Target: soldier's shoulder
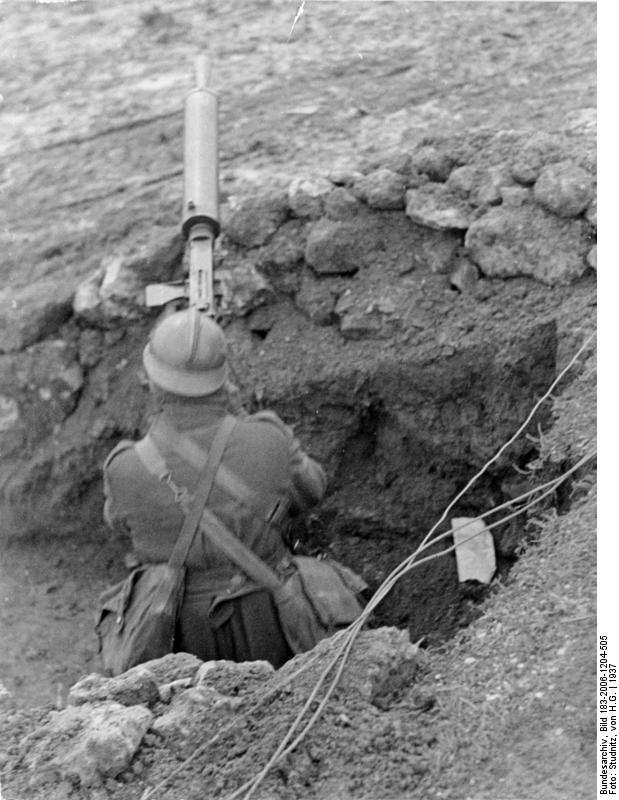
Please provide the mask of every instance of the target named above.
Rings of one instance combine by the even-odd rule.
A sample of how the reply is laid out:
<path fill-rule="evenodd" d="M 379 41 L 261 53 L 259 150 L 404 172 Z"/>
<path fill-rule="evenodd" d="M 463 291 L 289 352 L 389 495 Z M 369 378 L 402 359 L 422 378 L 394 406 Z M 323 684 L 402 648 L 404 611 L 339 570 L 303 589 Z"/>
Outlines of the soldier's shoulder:
<path fill-rule="evenodd" d="M 134 447 L 135 442 L 128 440 L 121 440 L 112 450 L 108 455 L 104 462 L 103 469 L 107 470 L 115 458 L 122 453 Z"/>

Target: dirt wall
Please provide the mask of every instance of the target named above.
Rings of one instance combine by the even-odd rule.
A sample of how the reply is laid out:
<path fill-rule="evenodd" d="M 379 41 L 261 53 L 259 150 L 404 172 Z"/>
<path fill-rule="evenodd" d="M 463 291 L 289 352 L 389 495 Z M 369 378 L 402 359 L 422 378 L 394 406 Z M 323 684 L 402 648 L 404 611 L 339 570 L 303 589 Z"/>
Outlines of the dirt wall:
<path fill-rule="evenodd" d="M 218 243 L 216 285 L 234 367 L 248 407 L 273 406 L 296 425 L 303 441 L 327 464 L 333 489 L 326 507 L 339 515 L 342 494 L 381 489 L 385 507 L 374 508 L 378 519 L 389 528 L 404 528 L 413 520 L 422 524 L 457 486 L 458 474 L 482 461 L 523 413 L 553 371 L 552 323 L 566 297 L 590 297 L 595 230 L 594 157 L 580 139 L 504 132 L 421 142 L 410 151 L 398 150 L 351 170 L 282 183 L 230 197 L 223 211 L 224 233 Z M 146 242 L 130 237 L 102 256 L 92 273 L 76 286 L 56 282 L 64 294 L 50 291 L 47 279 L 1 294 L 0 323 L 3 332 L 0 371 L 2 457 L 0 467 L 3 500 L 16 530 L 44 525 L 51 536 L 61 508 L 63 517 L 99 475 L 102 457 L 120 436 L 135 436 L 144 428 L 149 410 L 139 356 L 154 314 L 143 307 L 143 289 L 149 282 L 182 276 L 182 241 L 172 228 L 157 225 Z M 363 528 L 363 508 L 356 513 Z"/>

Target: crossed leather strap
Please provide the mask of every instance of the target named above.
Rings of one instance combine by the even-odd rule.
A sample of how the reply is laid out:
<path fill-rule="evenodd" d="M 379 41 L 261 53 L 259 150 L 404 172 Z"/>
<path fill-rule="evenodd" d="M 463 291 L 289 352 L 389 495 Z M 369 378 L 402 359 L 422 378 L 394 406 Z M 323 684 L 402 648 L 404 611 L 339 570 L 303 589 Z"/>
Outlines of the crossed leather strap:
<path fill-rule="evenodd" d="M 196 468 L 199 459 L 204 470 L 198 483 L 193 499 L 186 512 L 184 523 L 168 563 L 172 566 L 182 566 L 185 562 L 198 526 L 215 546 L 219 549 L 257 584 L 272 592 L 282 589 L 282 582 L 275 572 L 251 550 L 244 545 L 206 505 L 216 476 L 221 479 L 221 485 L 240 499 L 255 499 L 260 496 L 220 463 L 226 446 L 237 422 L 233 416 L 226 415 L 217 431 L 208 455 L 187 437 L 182 436 L 166 422 L 167 432 L 175 434 L 171 439 L 174 449 Z M 136 444 L 136 452 L 148 470 L 160 480 L 166 480 L 170 473 L 164 458 L 152 438 L 149 436 Z M 286 503 L 279 501 L 267 522 L 274 524 L 274 517 L 282 506 L 285 514 Z"/>

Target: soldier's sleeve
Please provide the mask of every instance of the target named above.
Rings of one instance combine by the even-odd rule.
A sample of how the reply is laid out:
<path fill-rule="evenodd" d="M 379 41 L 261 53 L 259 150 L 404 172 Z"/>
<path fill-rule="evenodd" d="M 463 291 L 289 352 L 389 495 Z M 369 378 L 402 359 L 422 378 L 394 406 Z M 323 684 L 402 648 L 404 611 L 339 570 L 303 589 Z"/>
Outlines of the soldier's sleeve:
<path fill-rule="evenodd" d="M 105 523 L 113 530 L 119 533 L 126 534 L 131 533 L 126 520 L 121 514 L 113 494 L 110 477 L 112 460 L 120 453 L 132 446 L 133 442 L 123 440 L 112 450 L 106 459 L 103 468 L 103 476 L 104 504 L 103 515 Z"/>
<path fill-rule="evenodd" d="M 294 492 L 293 496 L 294 504 L 302 510 L 317 504 L 322 500 L 325 494 L 327 485 L 326 475 L 321 465 L 303 451 L 299 442 L 296 438 L 292 437 L 290 448 Z"/>
<path fill-rule="evenodd" d="M 299 509 L 304 510 L 319 503 L 325 495 L 327 484 L 326 474 L 320 464 L 304 452 L 299 441 L 294 435 L 291 427 L 287 426 L 273 411 L 263 410 L 252 416 L 256 418 L 271 422 L 275 425 L 285 434 L 289 441 L 290 464 L 292 475 L 292 495 L 293 505 Z"/>

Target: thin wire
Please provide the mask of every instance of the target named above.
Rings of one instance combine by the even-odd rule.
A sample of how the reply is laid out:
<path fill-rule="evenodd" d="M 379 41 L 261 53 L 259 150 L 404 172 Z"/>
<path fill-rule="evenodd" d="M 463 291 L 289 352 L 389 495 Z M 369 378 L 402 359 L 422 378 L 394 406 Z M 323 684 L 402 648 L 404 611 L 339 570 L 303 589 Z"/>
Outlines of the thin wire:
<path fill-rule="evenodd" d="M 140 800 L 147 800 L 156 792 L 164 788 L 167 782 L 178 774 L 191 762 L 208 750 L 209 747 L 214 744 L 226 733 L 236 726 L 236 720 L 233 720 L 208 741 L 198 746 L 178 767 L 173 770 L 155 786 L 146 788 L 143 794 L 141 795 Z M 298 676 L 312 665 L 318 658 L 321 653 L 313 653 L 303 665 L 285 678 L 279 686 L 267 692 L 255 703 L 248 709 L 248 713 L 252 713 L 258 711 L 260 707 L 283 689 L 286 685 L 295 680 Z"/>
<path fill-rule="evenodd" d="M 360 618 L 353 627 L 347 640 L 340 648 L 336 656 L 322 676 L 310 697 L 290 728 L 274 754 L 259 774 L 239 788 L 225 800 L 234 800 L 246 789 L 250 789 L 242 800 L 249 800 L 269 771 L 279 759 L 294 750 L 319 718 L 338 683 L 355 639 L 365 620 Z M 339 668 L 325 696 L 302 731 L 292 743 L 286 747 L 302 717 L 315 696 L 317 691 L 340 654 L 342 658 Z M 437 553 L 427 556 L 413 564 L 409 564 L 406 573 L 415 567 L 440 557 L 454 550 L 455 544 Z M 547 492 L 507 517 L 496 522 L 486 528 L 486 530 L 504 523 L 508 519 L 521 513 L 547 495 L 554 491 L 555 486 Z M 450 530 L 423 547 L 426 549 L 435 544 L 437 540 L 451 534 Z M 468 537 L 463 542 L 474 538 L 484 531 L 479 531 Z M 567 474 L 555 481 L 556 485 L 566 478 Z"/>
<path fill-rule="evenodd" d="M 424 541 L 428 539 L 442 522 L 446 519 L 447 515 L 456 503 L 469 489 L 516 439 L 526 428 L 538 409 L 545 400 L 549 398 L 555 388 L 585 350 L 596 334 L 591 334 L 584 342 L 569 362 L 553 381 L 548 389 L 535 404 L 526 419 L 509 440 L 501 446 L 497 452 L 465 486 L 455 497 L 446 508 L 439 519 L 428 533 Z"/>
<path fill-rule="evenodd" d="M 441 539 L 465 527 L 465 523 L 437 537 L 424 547 L 420 547 L 414 554 L 396 568 L 389 577 L 393 579 L 391 584 L 381 596 L 374 602 L 378 594 L 389 578 L 384 581 L 366 607 L 362 615 L 348 628 L 341 631 L 337 635 L 346 635 L 349 631 L 354 630 L 350 638 L 351 646 L 356 636 L 357 629 L 360 630 L 371 612 L 391 589 L 393 585 L 406 571 L 405 567 L 422 549 L 426 549 L 432 546 Z M 284 739 L 277 748 L 265 770 L 267 771 L 278 759 L 304 715 L 314 700 L 322 684 L 342 653 L 346 649 L 343 661 L 343 665 L 350 649 L 344 642 L 343 645 L 321 675 L 312 692 L 290 727 Z M 510 506 L 526 497 L 551 486 L 549 493 L 556 489 L 563 477 L 559 476 L 533 489 L 482 514 L 478 518 L 484 518 L 501 509 Z M 256 776 L 241 786 L 232 794 L 228 796 L 227 800 L 235 800 L 242 792 L 251 787 Z M 522 513 L 529 506 L 519 509 L 517 513 Z M 502 524 L 506 520 L 501 520 L 491 527 Z M 580 462 L 569 473 L 582 466 Z M 252 795 L 248 794 L 245 800 Z M 338 669 L 338 675 L 342 671 Z M 289 748 L 285 752 L 289 752 Z"/>
<path fill-rule="evenodd" d="M 229 730 L 234 727 L 236 722 L 232 722 L 207 742 L 197 748 L 191 755 L 156 786 L 146 789 L 140 800 L 148 800 L 153 793 L 164 787 L 167 781 L 182 771 L 185 766 L 204 752 Z M 553 492 L 562 476 L 558 476 L 534 488 L 479 515 L 477 519 L 484 519 L 500 510 L 511 506 L 538 492 L 552 486 Z M 284 685 L 295 679 L 309 668 L 317 659 L 320 654 L 316 653 L 286 679 Z M 398 566 L 384 582 L 374 596 L 375 597 L 392 575 L 398 577 L 403 573 L 401 568 L 408 563 L 415 553 Z M 443 538 L 467 526 L 461 525 L 450 530 L 428 543 L 428 547 Z M 330 638 L 330 645 L 334 643 L 356 625 L 356 621 L 349 628 L 339 631 Z M 246 788 L 250 786 L 252 781 L 249 781 L 230 795 L 228 800 L 235 798 Z M 316 696 L 313 692 L 297 718 L 300 719 Z M 256 711 L 274 692 L 270 692 L 257 703 L 249 711 Z M 325 670 L 325 677 L 333 667 L 341 651 L 337 655 Z M 571 469 L 570 473 L 582 466 L 582 460 Z M 498 524 L 503 524 L 504 520 L 500 520 Z M 281 685 L 276 691 L 281 690 Z"/>
<path fill-rule="evenodd" d="M 559 374 L 546 392 L 536 403 L 525 421 L 515 433 L 467 484 L 448 506 L 414 553 L 394 569 L 370 600 L 359 618 L 346 629 L 331 637 L 332 644 L 340 637 L 342 641 L 334 657 L 321 674 L 311 694 L 292 724 L 276 751 L 260 773 L 228 796 L 227 800 L 235 800 L 245 789 L 250 790 L 244 800 L 249 799 L 273 765 L 282 753 L 286 754 L 296 747 L 320 715 L 338 682 L 355 639 L 371 612 L 385 597 L 400 577 L 419 565 L 452 551 L 456 545 L 414 562 L 419 554 L 465 525 L 459 526 L 428 541 L 454 505 L 473 484 L 519 435 L 524 430 L 539 407 L 551 394 L 554 388 L 581 355 L 593 338 L 593 333 L 585 341 L 567 365 Z M 486 527 L 486 531 L 520 514 L 551 493 L 571 474 L 596 454 L 592 451 L 564 474 L 535 488 L 480 515 L 482 519 L 548 487 L 548 491 L 506 517 Z M 326 695 L 303 730 L 289 747 L 285 747 L 292 737 L 305 713 L 315 698 L 323 683 L 339 659 L 340 655 L 344 656 Z M 159 784 L 144 794 L 141 800 L 146 800 L 155 791 L 163 787 L 168 780 L 182 770 L 188 762 L 204 751 L 227 730 L 234 726 L 232 722 L 226 729 L 200 748 Z M 288 680 L 306 670 L 315 657 L 298 669 Z M 465 541 L 478 536 L 481 531 L 468 537 Z"/>
<path fill-rule="evenodd" d="M 406 571 L 406 566 L 421 552 L 441 539 L 466 527 L 466 523 L 449 530 L 443 534 L 436 536 L 428 542 L 426 537 L 412 555 L 399 564 L 383 582 L 367 605 L 369 606 L 379 594 L 380 596 L 373 607 L 379 603 L 390 589 L 395 581 Z M 479 515 L 477 519 L 484 519 L 497 511 L 510 506 L 524 498 L 548 487 L 553 487 L 542 496 L 550 494 L 564 479 L 577 470 L 596 454 L 594 450 L 582 458 L 567 471 L 560 476 L 528 491 L 513 500 L 504 503 Z M 500 524 L 512 516 L 501 519 Z M 495 527 L 497 523 L 493 523 L 490 527 Z"/>
<path fill-rule="evenodd" d="M 577 360 L 595 336 L 591 334 L 584 342 L 566 366 L 553 381 L 548 389 L 535 404 L 524 422 L 513 435 L 465 486 L 448 505 L 439 519 L 432 527 L 415 553 L 402 564 L 395 568 L 371 599 L 358 620 L 344 632 L 348 639 L 341 645 L 335 657 L 321 676 L 310 697 L 284 738 L 284 743 L 290 739 L 300 720 L 341 653 L 346 650 L 342 662 L 344 664 L 355 637 L 371 612 L 389 592 L 399 577 L 407 572 L 413 560 L 423 549 L 430 539 L 432 545 L 446 534 L 431 540 L 433 534 L 455 504 L 499 457 L 505 450 L 525 429 L 541 404 L 549 397 L 556 386 Z M 248 800 L 273 764 L 283 750 L 281 743 L 276 752 L 259 775 L 244 786 L 252 786 L 244 800 Z M 227 799 L 232 800 L 241 794 L 238 790 Z M 340 668 L 333 684 L 333 688 L 341 672 Z M 526 506 L 518 512 L 520 513 L 525 510 Z"/>
<path fill-rule="evenodd" d="M 527 426 L 536 411 L 552 392 L 555 387 L 584 351 L 594 337 L 592 333 L 585 341 L 567 365 L 558 375 L 544 394 L 536 403 L 523 424 L 519 427 L 515 433 L 478 472 L 453 499 L 422 541 L 422 545 L 427 542 L 439 526 L 446 518 L 448 513 L 458 501 L 485 472 L 491 464 L 495 462 L 509 444 L 513 442 Z M 402 565 L 397 565 L 376 592 L 379 593 L 384 585 L 394 576 L 398 574 Z M 485 517 L 489 512 L 480 516 Z"/>
<path fill-rule="evenodd" d="M 294 750 L 319 718 L 338 683 L 355 639 L 370 613 L 388 593 L 399 578 L 416 567 L 452 552 L 456 549 L 456 544 L 452 545 L 436 553 L 427 556 L 413 563 L 413 559 L 422 552 L 466 525 L 461 525 L 436 537 L 429 543 L 426 538 L 412 556 L 400 565 L 403 569 L 390 583 L 384 592 L 377 598 L 378 592 L 372 598 L 357 621 L 342 633 L 347 637 L 328 666 L 321 675 L 310 696 L 288 730 L 284 738 L 261 772 L 226 798 L 226 800 L 234 800 L 247 789 L 249 790 L 242 800 L 249 800 L 275 763 L 281 758 Z M 474 533 L 461 542 L 464 543 L 487 531 L 492 529 L 521 514 L 550 494 L 566 479 L 595 455 L 595 449 L 579 460 L 575 465 L 560 476 L 544 485 L 550 487 L 536 498 L 510 514 Z M 342 659 L 334 678 L 324 697 L 303 730 L 291 744 L 287 746 L 306 711 L 312 703 L 322 684 L 338 659 L 341 653 Z M 540 487 L 525 494 L 530 494 L 539 491 Z M 486 516 L 499 508 L 497 507 L 490 512 L 486 512 Z"/>

